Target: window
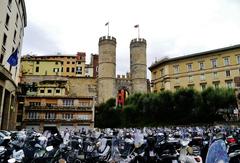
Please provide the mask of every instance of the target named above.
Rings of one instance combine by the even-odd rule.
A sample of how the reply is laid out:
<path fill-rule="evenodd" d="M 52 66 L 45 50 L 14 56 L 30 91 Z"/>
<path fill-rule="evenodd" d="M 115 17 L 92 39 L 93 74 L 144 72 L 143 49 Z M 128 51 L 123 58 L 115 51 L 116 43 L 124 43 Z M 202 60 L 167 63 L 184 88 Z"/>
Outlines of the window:
<path fill-rule="evenodd" d="M 224 62 L 224 66 L 228 66 L 230 64 L 229 57 L 225 57 L 224 59 L 223 57 Z"/>
<path fill-rule="evenodd" d="M 207 89 L 206 88 L 206 84 L 204 83 L 205 84 L 200 84 L 201 90 Z"/>
<path fill-rule="evenodd" d="M 63 66 L 61 69 L 61 72 L 63 72 Z"/>
<path fill-rule="evenodd" d="M 68 62 L 67 60 L 67 64 L 70 64 L 69 60 Z"/>
<path fill-rule="evenodd" d="M 233 82 L 230 80 L 226 81 L 225 81 L 227 89 L 228 88 L 233 88 Z"/>
<path fill-rule="evenodd" d="M 56 65 L 58 65 L 58 62 L 55 62 Z"/>
<path fill-rule="evenodd" d="M 63 101 L 63 105 L 66 106 L 73 106 L 74 104 L 74 100 L 72 99 L 64 99 Z"/>
<path fill-rule="evenodd" d="M 3 46 L 5 46 L 7 41 L 7 36 L 4 32 L 3 41 Z"/>
<path fill-rule="evenodd" d="M 28 114 L 28 118 L 31 119 L 39 119 L 39 115 L 38 112 L 29 112 Z"/>
<path fill-rule="evenodd" d="M 213 72 L 213 79 L 217 79 L 218 77 L 218 76 L 217 72 Z"/>
<path fill-rule="evenodd" d="M 0 56 L 0 64 L 2 64 L 4 55 L 2 53 Z"/>
<path fill-rule="evenodd" d="M 82 74 L 82 67 L 76 67 L 76 74 Z"/>
<path fill-rule="evenodd" d="M 156 78 L 156 76 L 157 72 L 155 72 L 157 71 L 153 72 L 153 80 L 157 79 Z"/>
<path fill-rule="evenodd" d="M 17 27 L 19 16 L 17 13 L 16 18 L 16 22 L 15 23 Z"/>
<path fill-rule="evenodd" d="M 160 69 L 160 75 L 163 76 L 164 76 L 164 68 Z"/>
<path fill-rule="evenodd" d="M 36 61 L 36 64 L 39 64 L 39 61 Z"/>
<path fill-rule="evenodd" d="M 77 61 L 77 64 L 81 64 L 81 61 Z"/>
<path fill-rule="evenodd" d="M 66 70 L 66 72 L 69 72 L 69 67 L 67 67 Z"/>
<path fill-rule="evenodd" d="M 201 81 L 205 80 L 205 75 L 203 74 L 200 75 L 200 79 Z"/>
<path fill-rule="evenodd" d="M 39 91 L 41 92 L 39 93 L 44 93 L 44 89 L 43 89 Z"/>
<path fill-rule="evenodd" d="M 175 74 L 179 73 L 179 65 L 174 65 L 173 68 L 174 68 L 174 72 Z"/>
<path fill-rule="evenodd" d="M 187 70 L 188 72 L 192 71 L 192 64 L 187 64 Z"/>
<path fill-rule="evenodd" d="M 225 73 L 226 73 L 226 77 L 230 77 L 231 76 L 230 71 L 231 70 L 226 70 Z"/>
<path fill-rule="evenodd" d="M 53 68 L 53 72 L 59 72 L 59 68 Z"/>
<path fill-rule="evenodd" d="M 10 18 L 8 14 L 6 16 L 5 26 L 8 31 L 9 20 Z"/>
<path fill-rule="evenodd" d="M 217 66 L 217 59 L 213 59 L 211 60 L 212 68 L 216 68 Z"/>
<path fill-rule="evenodd" d="M 82 107 L 86 107 L 90 106 L 90 103 L 89 102 L 85 102 L 81 101 L 80 103 L 79 101 L 79 105 Z"/>
<path fill-rule="evenodd" d="M 188 79 L 189 82 L 193 82 L 193 77 L 191 76 L 189 76 Z"/>
<path fill-rule="evenodd" d="M 39 67 L 36 67 L 36 70 L 34 71 L 39 72 Z"/>
<path fill-rule="evenodd" d="M 49 89 L 48 88 L 47 93 L 52 93 L 52 91 L 53 90 Z"/>
<path fill-rule="evenodd" d="M 177 84 L 181 83 L 179 81 L 179 78 L 175 78 L 175 83 Z"/>
<path fill-rule="evenodd" d="M 240 64 L 240 55 L 236 56 L 237 58 L 237 64 Z"/>
<path fill-rule="evenodd" d="M 90 119 L 88 115 L 79 115 L 79 119 L 82 120 L 89 120 Z"/>
<path fill-rule="evenodd" d="M 40 106 L 42 104 L 39 102 L 29 102 L 29 106 Z"/>
<path fill-rule="evenodd" d="M 75 62 L 72 62 L 72 64 L 75 64 Z"/>
<path fill-rule="evenodd" d="M 14 43 L 15 43 L 16 35 L 17 33 L 15 29 L 14 33 L 14 37 L 13 38 Z"/>
<path fill-rule="evenodd" d="M 213 82 L 214 89 L 215 88 L 219 88 L 219 82 Z"/>
<path fill-rule="evenodd" d="M 60 89 L 56 89 L 56 93 L 60 93 Z"/>
<path fill-rule="evenodd" d="M 72 72 L 76 71 L 75 70 L 75 68 L 72 68 Z"/>
<path fill-rule="evenodd" d="M 188 88 L 193 89 L 194 88 L 194 84 L 190 84 L 189 83 Z"/>
<path fill-rule="evenodd" d="M 56 113 L 47 112 L 46 114 L 45 112 L 45 119 L 54 119 L 52 120 L 56 119 Z"/>
<path fill-rule="evenodd" d="M 204 63 L 203 62 L 199 62 L 199 69 L 202 70 L 204 69 Z"/>
<path fill-rule="evenodd" d="M 66 114 L 62 114 L 62 118 L 66 120 L 70 120 L 73 119 L 73 114 L 65 113 Z"/>
<path fill-rule="evenodd" d="M 180 86 L 174 86 L 175 91 L 176 90 L 179 90 L 180 88 Z"/>

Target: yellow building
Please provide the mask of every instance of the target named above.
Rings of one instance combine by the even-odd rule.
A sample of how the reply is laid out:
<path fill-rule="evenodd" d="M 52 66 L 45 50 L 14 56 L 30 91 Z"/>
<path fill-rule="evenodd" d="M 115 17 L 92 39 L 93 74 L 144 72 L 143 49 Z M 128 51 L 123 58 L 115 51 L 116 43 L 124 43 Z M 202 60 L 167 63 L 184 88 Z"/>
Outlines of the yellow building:
<path fill-rule="evenodd" d="M 52 60 L 42 60 L 30 59 L 22 58 L 21 61 L 21 76 L 24 75 L 57 75 L 61 76 L 62 74 L 61 70 L 62 70 L 63 65 L 62 61 Z"/>
<path fill-rule="evenodd" d="M 21 73 L 26 73 L 21 75 L 56 75 L 56 71 L 58 76 L 59 75 L 69 77 L 93 77 L 93 73 L 91 70 L 91 74 L 89 73 L 86 74 L 85 67 L 88 67 L 85 62 L 86 54 L 82 52 L 79 52 L 75 55 L 60 55 L 62 54 L 54 55 L 39 56 L 29 55 L 23 56 L 21 60 L 22 64 L 22 69 Z"/>
<path fill-rule="evenodd" d="M 193 54 L 189 55 L 172 58 L 165 58 L 161 60 L 157 61 L 150 66 L 149 69 L 151 72 L 151 87 L 152 92 L 159 92 L 163 90 L 169 90 L 173 91 L 182 87 L 188 87 L 193 88 L 200 91 L 210 86 L 215 87 L 221 87 L 234 88 L 234 77 L 240 76 L 240 45 L 236 45 L 228 47 L 207 51 Z"/>

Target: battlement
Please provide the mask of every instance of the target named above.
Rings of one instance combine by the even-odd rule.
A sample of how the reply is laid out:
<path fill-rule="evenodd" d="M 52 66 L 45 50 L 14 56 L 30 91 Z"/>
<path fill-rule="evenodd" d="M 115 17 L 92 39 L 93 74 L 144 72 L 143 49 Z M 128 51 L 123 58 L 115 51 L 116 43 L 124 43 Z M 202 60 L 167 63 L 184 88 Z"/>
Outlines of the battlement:
<path fill-rule="evenodd" d="M 116 38 L 112 36 L 103 36 L 99 38 L 99 42 L 106 41 L 114 41 L 116 44 Z"/>
<path fill-rule="evenodd" d="M 132 39 L 130 44 L 138 43 L 142 43 L 146 44 L 146 40 L 143 38 L 134 38 L 136 39 Z"/>
<path fill-rule="evenodd" d="M 130 73 L 128 72 L 127 71 L 126 75 L 119 75 L 118 73 L 117 78 L 118 79 L 130 79 Z"/>

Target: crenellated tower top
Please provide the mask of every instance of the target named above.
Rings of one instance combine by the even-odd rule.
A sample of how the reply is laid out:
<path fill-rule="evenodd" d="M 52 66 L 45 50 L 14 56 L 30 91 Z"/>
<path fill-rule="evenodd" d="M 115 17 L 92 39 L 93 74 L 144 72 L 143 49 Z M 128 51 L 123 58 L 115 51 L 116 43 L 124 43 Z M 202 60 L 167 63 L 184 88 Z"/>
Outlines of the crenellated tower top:
<path fill-rule="evenodd" d="M 145 39 L 143 38 L 134 38 L 136 39 L 132 39 L 130 44 L 130 48 L 134 47 L 145 46 L 146 48 L 147 43 Z"/>
<path fill-rule="evenodd" d="M 112 36 L 103 36 L 99 38 L 99 46 L 103 44 L 111 44 L 116 45 L 116 38 Z"/>

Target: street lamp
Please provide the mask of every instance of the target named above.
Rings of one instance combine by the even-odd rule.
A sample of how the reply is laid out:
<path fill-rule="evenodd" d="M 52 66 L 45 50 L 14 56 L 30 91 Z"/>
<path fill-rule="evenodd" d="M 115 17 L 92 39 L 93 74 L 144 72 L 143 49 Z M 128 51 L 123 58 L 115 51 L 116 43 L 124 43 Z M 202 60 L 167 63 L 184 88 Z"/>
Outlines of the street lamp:
<path fill-rule="evenodd" d="M 96 100 L 97 96 L 93 96 L 93 101 L 92 110 L 93 114 L 92 112 L 92 118 L 93 126 L 94 128 L 95 118 L 95 108 Z"/>

